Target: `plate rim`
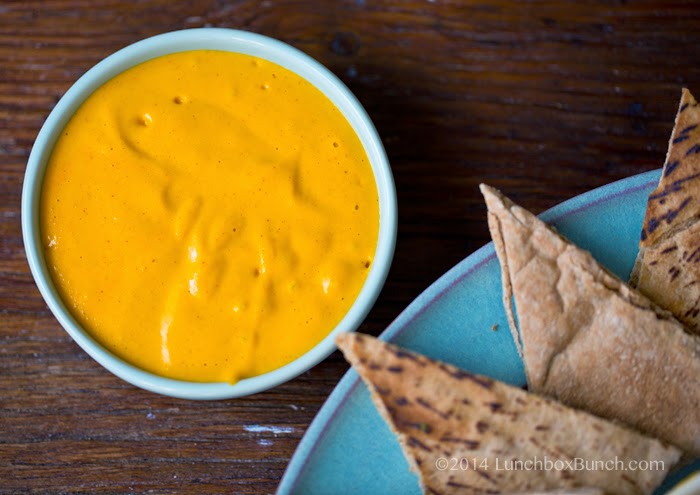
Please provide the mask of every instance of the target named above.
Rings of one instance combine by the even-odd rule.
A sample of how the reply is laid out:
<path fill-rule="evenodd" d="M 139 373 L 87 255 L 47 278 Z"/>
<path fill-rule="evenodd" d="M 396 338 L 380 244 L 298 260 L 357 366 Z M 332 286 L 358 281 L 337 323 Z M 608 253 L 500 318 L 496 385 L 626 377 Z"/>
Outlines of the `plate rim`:
<path fill-rule="evenodd" d="M 303 476 L 316 449 L 324 437 L 331 423 L 340 411 L 361 381 L 359 376 L 353 368 L 349 368 L 328 396 L 305 432 L 285 470 L 275 495 L 292 494 Z M 381 340 L 391 342 L 398 337 L 411 323 L 454 286 L 496 256 L 493 242 L 489 242 L 467 256 L 435 280 L 404 308 L 398 315 L 377 337 Z M 611 182 L 568 199 L 542 212 L 538 217 L 548 223 L 554 223 L 564 218 L 581 212 L 611 199 L 624 195 L 631 194 L 658 184 L 662 169 L 655 169 Z"/>

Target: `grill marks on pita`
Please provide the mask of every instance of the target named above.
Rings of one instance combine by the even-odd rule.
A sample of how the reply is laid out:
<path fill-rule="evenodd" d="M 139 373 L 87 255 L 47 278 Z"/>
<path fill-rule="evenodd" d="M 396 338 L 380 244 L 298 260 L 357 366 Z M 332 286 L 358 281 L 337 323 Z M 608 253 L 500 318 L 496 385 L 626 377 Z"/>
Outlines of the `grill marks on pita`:
<path fill-rule="evenodd" d="M 659 184 L 649 197 L 641 234 L 640 249 L 629 283 L 663 308 L 669 311 L 692 332 L 700 335 L 700 221 L 700 130 L 700 106 L 690 92 L 684 88 L 670 141 L 665 164 Z"/>
<path fill-rule="evenodd" d="M 458 494 L 469 495 L 523 493 L 589 487 L 593 489 L 581 493 L 647 494 L 654 490 L 681 454 L 677 449 L 628 429 L 494 380 L 469 373 L 446 364 L 409 352 L 366 335 L 358 334 L 341 334 L 337 339 L 338 346 L 368 386 L 375 405 L 397 436 L 412 470 L 417 473 L 424 492 L 442 495 Z M 622 462 L 650 460 L 663 461 L 665 470 L 645 471 L 555 469 L 543 470 L 504 469 L 505 464 L 544 457 L 565 462 L 577 458 L 605 461 L 619 458 Z M 469 469 L 450 469 L 450 459 L 470 461 Z M 580 493 L 575 490 L 556 493 Z"/>

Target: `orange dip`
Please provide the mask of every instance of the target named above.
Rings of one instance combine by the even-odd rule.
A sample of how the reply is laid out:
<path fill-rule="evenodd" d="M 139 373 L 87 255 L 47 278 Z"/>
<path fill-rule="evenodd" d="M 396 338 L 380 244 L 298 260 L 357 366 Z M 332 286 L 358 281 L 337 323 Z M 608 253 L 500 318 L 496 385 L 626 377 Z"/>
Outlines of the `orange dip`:
<path fill-rule="evenodd" d="M 359 139 L 338 109 L 310 83 L 276 64 L 250 56 L 216 51 L 190 51 L 159 57 L 119 74 L 92 94 L 70 120 L 52 152 L 42 190 L 41 227 L 47 263 L 64 302 L 87 331 L 106 348 L 140 368 L 166 377 L 194 381 L 235 381 L 274 370 L 305 353 L 328 334 L 347 312 L 365 281 L 377 242 L 379 223 L 378 196 L 371 167 Z"/>

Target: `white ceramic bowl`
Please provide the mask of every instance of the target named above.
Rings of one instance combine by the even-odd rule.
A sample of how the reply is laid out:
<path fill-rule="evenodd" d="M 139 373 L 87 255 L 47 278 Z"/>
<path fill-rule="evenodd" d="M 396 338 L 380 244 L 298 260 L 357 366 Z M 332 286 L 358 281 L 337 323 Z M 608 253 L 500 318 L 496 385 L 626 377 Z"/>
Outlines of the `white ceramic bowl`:
<path fill-rule="evenodd" d="M 40 292 L 60 324 L 87 353 L 111 372 L 130 383 L 147 390 L 175 397 L 193 399 L 224 399 L 260 392 L 289 380 L 312 367 L 325 358 L 335 349 L 334 338 L 339 332 L 356 330 L 375 302 L 385 281 L 393 256 L 397 226 L 396 194 L 390 168 L 379 136 L 362 106 L 342 82 L 318 62 L 291 46 L 261 35 L 228 29 L 204 28 L 171 32 L 140 41 L 111 55 L 92 68 L 71 87 L 53 109 L 38 135 L 30 155 L 25 175 L 22 199 L 22 221 L 23 237 L 29 265 Z M 278 369 L 262 375 L 242 380 L 236 384 L 187 382 L 165 378 L 142 370 L 122 360 L 97 343 L 72 316 L 58 295 L 46 266 L 40 237 L 39 206 L 44 173 L 54 145 L 63 128 L 76 110 L 91 93 L 114 76 L 137 64 L 165 54 L 196 49 L 211 49 L 243 53 L 269 60 L 290 70 L 311 82 L 337 106 L 351 124 L 364 146 L 374 173 L 380 204 L 380 224 L 378 241 L 372 267 L 357 299 L 339 324 L 324 339 L 308 352 L 294 361 Z"/>

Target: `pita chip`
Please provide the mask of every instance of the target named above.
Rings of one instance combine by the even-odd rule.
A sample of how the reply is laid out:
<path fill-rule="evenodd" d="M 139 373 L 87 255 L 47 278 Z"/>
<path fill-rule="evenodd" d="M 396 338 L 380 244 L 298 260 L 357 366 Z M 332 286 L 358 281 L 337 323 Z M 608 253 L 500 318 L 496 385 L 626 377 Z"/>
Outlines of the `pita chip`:
<path fill-rule="evenodd" d="M 684 88 L 660 182 L 654 191 L 650 194 L 641 235 L 640 251 L 629 283 L 663 308 L 669 311 L 693 333 L 700 335 L 700 221 L 700 126 L 700 106 L 688 90 Z"/>
<path fill-rule="evenodd" d="M 529 389 L 534 392 L 550 396 L 570 406 L 588 411 L 601 417 L 622 422 L 642 432 L 678 446 L 692 456 L 700 456 L 700 339 L 687 333 L 681 324 L 638 292 L 630 288 L 596 262 L 591 254 L 573 245 L 528 211 L 514 204 L 495 189 L 481 185 L 488 208 L 488 222 L 502 269 L 505 308 L 523 358 Z M 519 318 L 516 327 L 512 299 Z"/>
<path fill-rule="evenodd" d="M 377 408 L 397 436 L 412 470 L 417 473 L 424 493 L 446 495 L 535 493 L 563 490 L 555 493 L 572 493 L 571 488 L 588 487 L 613 494 L 649 494 L 663 479 L 666 473 L 679 459 L 680 451 L 674 447 L 584 412 L 568 408 L 554 401 L 482 376 L 471 374 L 454 367 L 405 350 L 366 335 L 348 333 L 337 336 L 338 346 L 367 385 Z M 576 468 L 576 462 L 616 463 L 618 467 L 631 462 L 655 462 L 658 469 L 639 470 Z"/>

